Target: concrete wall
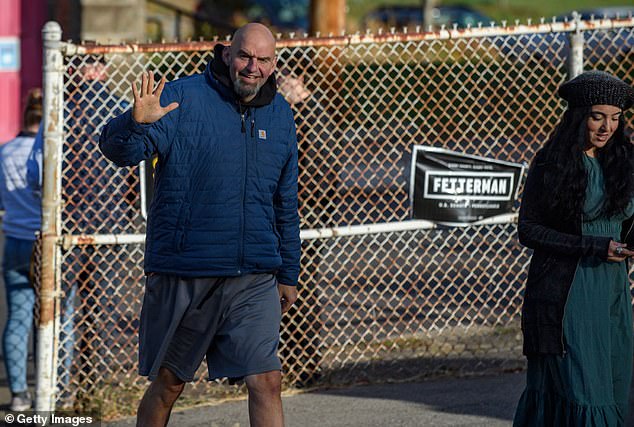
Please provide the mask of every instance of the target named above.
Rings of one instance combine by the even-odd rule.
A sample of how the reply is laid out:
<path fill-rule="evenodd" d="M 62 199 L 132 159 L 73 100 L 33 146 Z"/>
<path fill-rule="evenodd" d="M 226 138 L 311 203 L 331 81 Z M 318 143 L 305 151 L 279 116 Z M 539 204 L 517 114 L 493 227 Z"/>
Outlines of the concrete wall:
<path fill-rule="evenodd" d="M 182 15 L 180 21 L 180 28 L 176 30 L 176 13 L 168 8 L 153 3 L 148 1 L 146 7 L 146 15 L 149 23 L 147 36 L 155 38 L 159 41 L 161 37 L 167 41 L 175 41 L 179 32 L 181 40 L 186 40 L 193 37 L 195 31 L 194 22 L 190 17 Z M 163 0 L 163 2 L 190 13 L 195 13 L 198 4 L 200 0 Z"/>
<path fill-rule="evenodd" d="M 145 41 L 145 0 L 81 0 L 82 17 L 81 28 L 81 40 L 93 41 L 104 43 L 117 43 L 123 41 Z"/>

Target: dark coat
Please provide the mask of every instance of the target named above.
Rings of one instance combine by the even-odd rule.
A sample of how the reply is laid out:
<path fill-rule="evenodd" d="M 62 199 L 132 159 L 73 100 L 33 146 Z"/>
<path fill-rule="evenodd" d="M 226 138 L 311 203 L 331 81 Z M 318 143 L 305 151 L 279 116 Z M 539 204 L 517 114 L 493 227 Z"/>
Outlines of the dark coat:
<path fill-rule="evenodd" d="M 548 354 L 564 355 L 563 330 L 563 319 L 565 306 L 580 257 L 597 257 L 607 260 L 610 237 L 582 236 L 582 213 L 577 214 L 574 221 L 564 220 L 560 212 L 552 212 L 543 203 L 543 195 L 550 193 L 544 184 L 544 172 L 549 167 L 542 150 L 535 158 L 528 173 L 519 214 L 518 232 L 521 243 L 534 250 L 529 269 L 522 311 L 522 329 L 524 337 L 523 351 L 525 355 Z"/>

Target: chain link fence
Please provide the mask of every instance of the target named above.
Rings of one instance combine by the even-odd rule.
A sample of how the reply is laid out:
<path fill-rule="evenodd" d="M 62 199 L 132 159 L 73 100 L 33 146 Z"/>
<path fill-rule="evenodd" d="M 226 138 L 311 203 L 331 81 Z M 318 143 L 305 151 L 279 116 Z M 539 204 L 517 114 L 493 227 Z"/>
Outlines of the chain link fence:
<path fill-rule="evenodd" d="M 543 24 L 531 27 L 489 28 L 427 34 L 390 34 L 278 41 L 278 81 L 294 109 L 298 130 L 300 172 L 299 185 L 303 242 L 300 298 L 296 307 L 283 319 L 281 352 L 287 386 L 425 377 L 442 373 L 461 374 L 523 367 L 519 318 L 522 290 L 530 254 L 518 243 L 514 223 L 406 230 L 397 227 L 410 219 L 408 176 L 412 145 L 422 144 L 505 161 L 529 162 L 554 128 L 565 107 L 556 95 L 557 87 L 566 80 L 572 24 Z M 213 41 L 170 45 L 98 46 L 62 44 L 64 93 L 63 152 L 61 160 L 60 256 L 56 284 L 57 353 L 55 359 L 58 407 L 116 405 L 144 387 L 145 381 L 137 376 L 137 330 L 144 285 L 143 264 L 142 168 L 115 168 L 98 152 L 98 133 L 107 120 L 128 108 L 132 96 L 129 84 L 148 68 L 170 80 L 203 71 L 212 54 Z M 604 69 L 630 82 L 634 71 L 634 19 L 579 23 L 584 38 L 583 67 Z M 345 234 L 346 226 L 396 223 L 395 231 Z M 206 381 L 204 367 L 189 390 L 194 393 L 227 385 Z"/>

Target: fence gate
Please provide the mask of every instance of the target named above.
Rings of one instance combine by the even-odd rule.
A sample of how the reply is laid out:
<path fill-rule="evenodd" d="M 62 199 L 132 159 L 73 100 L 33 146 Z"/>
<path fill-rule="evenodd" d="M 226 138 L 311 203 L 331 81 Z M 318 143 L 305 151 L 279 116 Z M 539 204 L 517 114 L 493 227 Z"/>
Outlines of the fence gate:
<path fill-rule="evenodd" d="M 513 216 L 459 228 L 411 220 L 407 183 L 412 145 L 419 144 L 513 162 L 529 162 L 553 129 L 565 108 L 555 94 L 559 85 L 583 68 L 602 68 L 630 82 L 634 71 L 634 19 L 626 19 L 445 30 L 434 33 L 395 33 L 356 35 L 328 38 L 292 38 L 278 41 L 278 72 L 281 89 L 294 108 L 300 149 L 299 187 L 302 232 L 301 287 L 299 304 L 283 319 L 281 352 L 287 386 L 425 377 L 445 373 L 457 374 L 523 367 L 519 321 L 521 295 L 530 253 L 518 244 Z M 121 402 L 135 402 L 146 381 L 137 376 L 137 329 L 144 284 L 142 267 L 145 224 L 141 191 L 144 174 L 140 168 L 114 168 L 97 148 L 98 133 L 107 120 L 128 108 L 132 97 L 129 83 L 149 68 L 171 80 L 204 70 L 216 42 L 103 46 L 63 43 L 59 26 L 49 22 L 45 28 L 45 116 L 44 219 L 41 249 L 40 328 L 37 405 L 39 410 L 61 407 L 101 408 L 105 415 L 126 410 Z M 231 393 L 223 382 L 206 382 L 204 367 L 187 393 Z"/>

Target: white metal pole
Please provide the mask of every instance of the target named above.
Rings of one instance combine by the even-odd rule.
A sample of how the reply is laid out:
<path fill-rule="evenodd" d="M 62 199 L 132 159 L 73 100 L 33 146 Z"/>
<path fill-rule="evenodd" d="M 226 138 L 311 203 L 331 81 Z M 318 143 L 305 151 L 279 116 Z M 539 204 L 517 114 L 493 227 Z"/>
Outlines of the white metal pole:
<path fill-rule="evenodd" d="M 36 376 L 36 411 L 51 411 L 55 409 L 58 331 L 59 312 L 55 310 L 56 302 L 56 281 L 60 279 L 58 268 L 60 252 L 59 238 L 60 224 L 61 178 L 61 156 L 63 132 L 63 59 L 61 38 L 62 34 L 60 25 L 55 22 L 47 22 L 42 31 L 44 50 L 43 70 L 44 98 L 44 111 L 43 120 L 44 138 L 42 172 L 42 251 L 40 301 L 40 321 L 38 329 Z"/>
<path fill-rule="evenodd" d="M 313 229 L 304 229 L 300 231 L 300 239 L 309 240 L 329 238 L 408 231 L 425 230 L 437 228 L 439 224 L 448 226 L 461 227 L 517 223 L 517 213 L 510 213 L 488 218 L 472 223 L 437 223 L 425 220 L 409 220 L 396 222 L 367 224 Z M 67 249 L 74 246 L 93 245 L 143 244 L 145 240 L 145 234 L 95 234 L 91 235 L 65 235 L 62 239 L 62 246 Z"/>
<path fill-rule="evenodd" d="M 573 12 L 574 21 L 576 30 L 572 33 L 569 34 L 570 48 L 570 53 L 568 59 L 568 79 L 572 79 L 583 72 L 583 58 L 584 38 L 580 28 L 580 17 L 577 12 Z"/>

